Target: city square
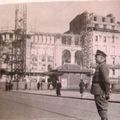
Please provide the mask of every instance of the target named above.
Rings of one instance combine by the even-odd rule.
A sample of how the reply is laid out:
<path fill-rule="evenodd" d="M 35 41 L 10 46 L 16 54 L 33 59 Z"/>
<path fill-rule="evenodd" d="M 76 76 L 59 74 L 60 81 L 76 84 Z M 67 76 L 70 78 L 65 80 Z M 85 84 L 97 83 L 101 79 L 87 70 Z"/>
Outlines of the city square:
<path fill-rule="evenodd" d="M 72 2 L 68 1 L 60 2 L 41 2 L 9 4 L 0 5 L 1 20 L 0 21 L 0 89 L 2 110 L 0 114 L 3 114 L 3 118 L 0 118 L 0 120 L 9 120 L 10 115 L 16 112 L 10 120 L 22 119 L 39 120 L 50 119 L 57 120 L 62 119 L 69 120 L 93 120 L 100 119 L 94 104 L 94 96 L 90 94 L 93 83 L 98 84 L 101 82 L 97 81 L 92 80 L 100 78 L 109 87 L 105 88 L 105 95 L 107 94 L 107 88 L 110 93 L 108 117 L 111 120 L 119 120 L 119 107 L 120 99 L 119 101 L 120 83 L 120 21 L 119 10 L 120 1 L 109 1 L 100 2 L 96 1 L 80 1 Z M 106 64 L 99 68 L 100 75 L 96 72 L 99 64 L 97 60 L 97 56 L 102 56 Z M 83 84 L 85 91 L 82 96 L 80 82 L 83 81 Z M 6 108 L 11 109 L 13 103 L 14 110 L 10 112 Z M 99 87 L 103 89 L 106 86 L 102 84 Z M 109 76 L 107 76 L 107 69 L 104 67 L 107 66 Z M 31 114 L 29 119 L 27 118 L 27 114 Z M 21 116 L 16 118 L 20 111 Z M 25 113 L 23 113 L 22 109 L 26 109 Z M 18 103 L 23 104 L 20 108 Z M 15 111 L 19 106 L 20 110 Z M 34 98 L 42 99 L 38 101 Z M 104 70 L 101 73 L 100 69 Z M 8 103 L 8 106 L 3 105 Z M 103 77 L 100 77 L 102 73 Z M 20 99 L 16 99 L 20 96 Z M 29 113 L 29 107 L 31 108 Z M 31 113 L 35 110 L 35 113 Z"/>

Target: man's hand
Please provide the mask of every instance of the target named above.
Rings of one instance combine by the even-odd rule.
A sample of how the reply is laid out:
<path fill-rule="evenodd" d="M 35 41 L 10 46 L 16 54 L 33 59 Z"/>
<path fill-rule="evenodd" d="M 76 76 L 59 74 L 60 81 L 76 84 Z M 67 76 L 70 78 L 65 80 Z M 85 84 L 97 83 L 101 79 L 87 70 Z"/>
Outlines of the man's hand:
<path fill-rule="evenodd" d="M 110 95 L 105 95 L 106 100 L 109 100 L 110 99 Z"/>

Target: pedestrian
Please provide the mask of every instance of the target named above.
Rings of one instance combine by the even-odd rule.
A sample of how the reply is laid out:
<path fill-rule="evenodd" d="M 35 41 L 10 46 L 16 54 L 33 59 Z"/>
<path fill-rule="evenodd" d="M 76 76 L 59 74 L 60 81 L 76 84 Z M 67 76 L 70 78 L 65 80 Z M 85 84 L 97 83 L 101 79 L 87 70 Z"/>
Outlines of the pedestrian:
<path fill-rule="evenodd" d="M 95 99 L 96 106 L 98 113 L 101 118 L 101 120 L 108 120 L 107 111 L 108 113 L 108 101 L 110 97 L 110 84 L 109 75 L 109 71 L 108 67 L 106 63 L 106 59 L 107 55 L 102 51 L 98 50 L 96 52 L 95 59 L 97 64 L 94 75 L 93 76 L 92 84 L 91 88 L 91 92 L 94 96 L 94 101 Z"/>
<path fill-rule="evenodd" d="M 25 82 L 25 90 L 27 90 L 27 82 Z"/>
<path fill-rule="evenodd" d="M 13 88 L 13 83 L 11 81 L 9 84 L 9 90 L 12 90 Z"/>
<path fill-rule="evenodd" d="M 50 84 L 51 80 L 52 79 L 48 78 L 47 87 L 48 91 L 50 88 Z"/>
<path fill-rule="evenodd" d="M 61 83 L 58 79 L 56 82 L 56 95 L 59 96 L 61 95 L 61 86 L 62 88 Z"/>
<path fill-rule="evenodd" d="M 42 82 L 41 80 L 40 85 L 41 91 L 43 88 L 43 80 Z"/>
<path fill-rule="evenodd" d="M 37 88 L 39 91 L 40 86 L 40 82 L 38 82 L 37 84 Z"/>
<path fill-rule="evenodd" d="M 10 92 L 11 88 L 11 82 L 9 80 L 8 85 L 8 89 Z"/>
<path fill-rule="evenodd" d="M 81 79 L 79 84 L 81 97 L 82 99 L 84 91 L 85 88 L 85 84 L 83 80 L 84 79 Z"/>
<path fill-rule="evenodd" d="M 9 89 L 9 84 L 7 80 L 5 84 L 6 89 L 4 90 L 8 91 Z"/>

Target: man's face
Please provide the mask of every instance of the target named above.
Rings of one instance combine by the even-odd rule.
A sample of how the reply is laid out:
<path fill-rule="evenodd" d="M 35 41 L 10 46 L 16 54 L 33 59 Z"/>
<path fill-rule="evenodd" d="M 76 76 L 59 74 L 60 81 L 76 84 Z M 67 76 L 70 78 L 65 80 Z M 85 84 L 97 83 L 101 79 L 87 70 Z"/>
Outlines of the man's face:
<path fill-rule="evenodd" d="M 95 57 L 96 63 L 99 63 L 97 64 L 104 62 L 105 60 L 105 58 L 104 57 L 100 55 L 96 55 Z"/>

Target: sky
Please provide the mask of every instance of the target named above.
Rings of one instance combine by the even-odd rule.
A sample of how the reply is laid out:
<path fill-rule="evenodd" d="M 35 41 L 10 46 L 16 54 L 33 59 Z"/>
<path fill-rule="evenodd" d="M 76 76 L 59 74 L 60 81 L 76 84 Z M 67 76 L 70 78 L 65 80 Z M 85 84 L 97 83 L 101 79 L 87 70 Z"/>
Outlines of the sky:
<path fill-rule="evenodd" d="M 117 21 L 120 21 L 120 1 L 110 0 L 105 0 L 103 1 L 99 0 L 93 1 L 89 0 L 91 1 L 56 1 L 48 2 L 50 1 L 44 2 L 35 2 L 27 3 L 27 27 L 28 31 L 48 32 L 51 33 L 63 33 L 69 30 L 69 24 L 72 19 L 79 14 L 80 14 L 85 11 L 92 12 L 102 16 L 106 16 L 107 14 L 111 13 L 116 17 Z M 3 0 L 2 0 L 0 0 L 0 29 L 12 27 L 14 27 L 15 19 L 15 3 L 9 4 L 11 3 L 4 4 Z M 8 1 L 6 0 L 4 0 L 4 1 Z M 27 1 L 29 0 L 25 0 Z"/>

